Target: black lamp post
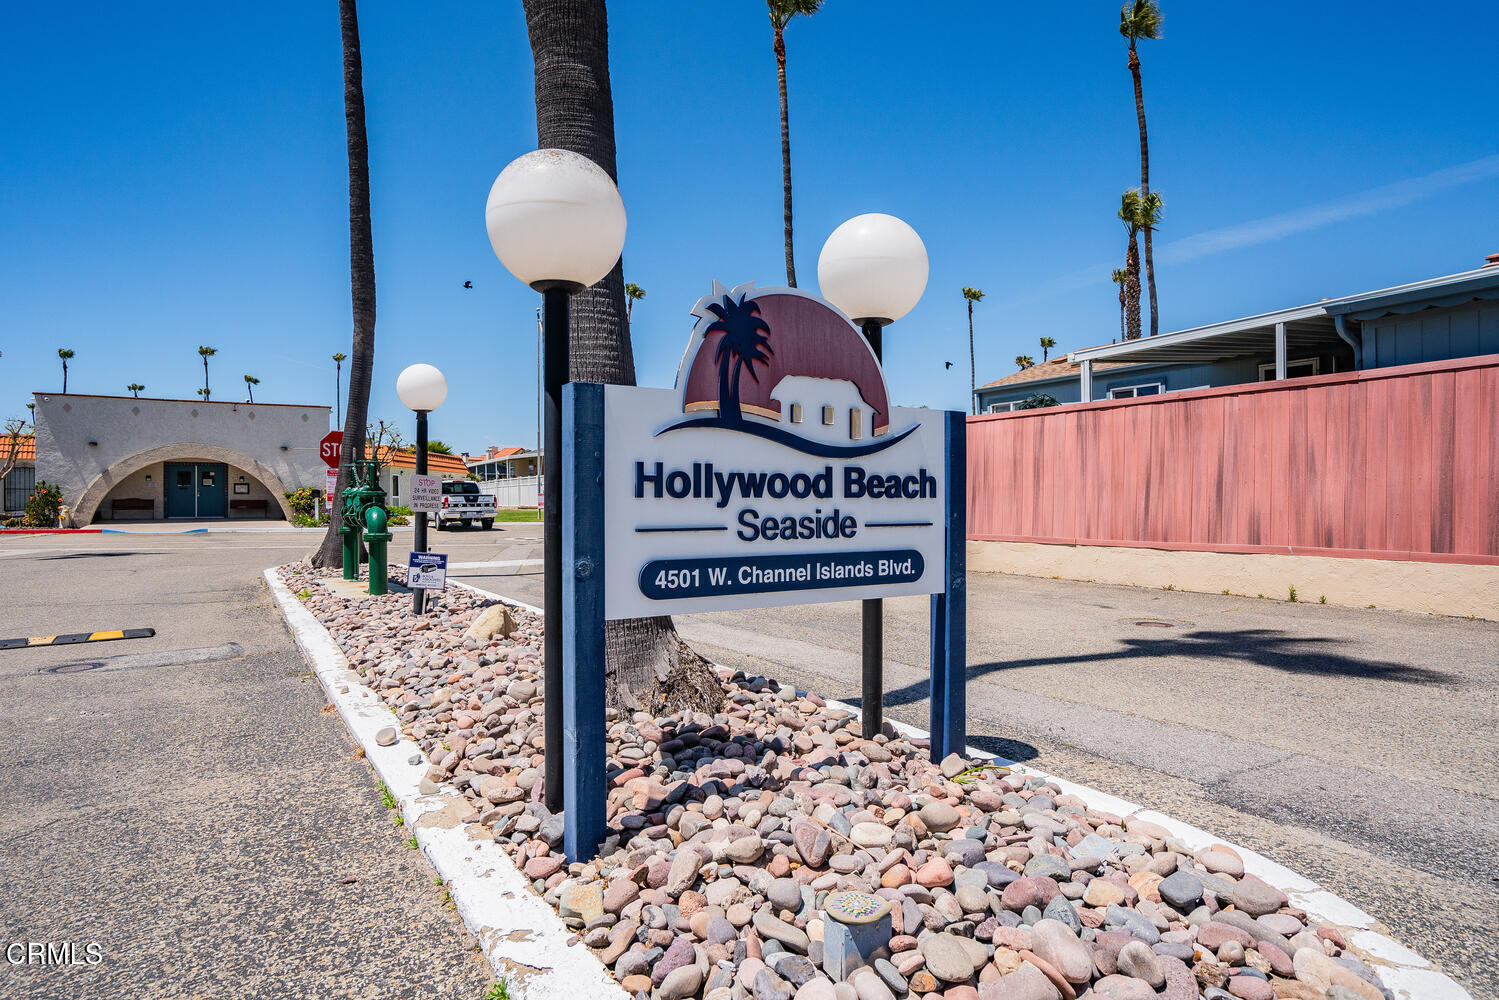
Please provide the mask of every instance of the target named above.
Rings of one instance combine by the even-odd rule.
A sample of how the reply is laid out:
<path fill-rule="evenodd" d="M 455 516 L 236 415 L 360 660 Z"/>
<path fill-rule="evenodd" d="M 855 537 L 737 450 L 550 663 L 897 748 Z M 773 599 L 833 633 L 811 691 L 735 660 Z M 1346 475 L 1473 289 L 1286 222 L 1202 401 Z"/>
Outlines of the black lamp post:
<path fill-rule="evenodd" d="M 906 315 L 919 301 L 925 287 L 929 271 L 925 246 L 910 225 L 894 217 L 876 213 L 854 217 L 837 228 L 825 243 L 818 261 L 818 280 L 823 295 L 859 325 L 877 362 L 882 362 L 882 334 L 884 326 Z M 881 732 L 883 721 L 883 600 L 870 599 L 862 601 L 862 676 L 861 709 L 863 738 L 872 739 Z"/>
<path fill-rule="evenodd" d="M 618 261 L 624 242 L 627 218 L 615 183 L 604 170 L 585 157 L 568 151 L 544 148 L 515 159 L 498 175 L 486 203 L 486 226 L 495 255 L 514 276 L 542 294 L 544 421 L 542 466 L 544 498 L 544 698 L 545 800 L 549 810 L 558 811 L 563 800 L 562 717 L 562 517 L 565 500 L 562 478 L 561 388 L 570 378 L 570 296 L 604 279 Z"/>

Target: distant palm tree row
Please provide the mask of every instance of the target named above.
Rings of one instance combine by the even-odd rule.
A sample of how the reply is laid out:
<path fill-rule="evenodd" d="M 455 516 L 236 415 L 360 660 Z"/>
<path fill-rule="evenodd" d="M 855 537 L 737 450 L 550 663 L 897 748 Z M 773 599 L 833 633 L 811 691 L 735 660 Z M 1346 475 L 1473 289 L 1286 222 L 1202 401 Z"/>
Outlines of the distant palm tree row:
<path fill-rule="evenodd" d="M 201 346 L 196 348 L 204 367 L 204 386 L 196 390 L 196 394 L 206 401 L 211 399 L 211 391 L 209 381 L 208 359 L 217 354 L 217 349 L 209 346 Z M 62 393 L 66 395 L 69 369 L 68 361 L 75 357 L 75 351 L 67 348 L 59 348 L 57 353 L 61 362 L 63 378 Z M 249 402 L 253 403 L 253 387 L 260 384 L 260 380 L 252 375 L 246 374 L 242 376 L 249 393 Z M 146 385 L 136 382 L 131 382 L 125 388 L 137 399 L 140 393 L 146 389 Z M 335 360 L 341 360 L 343 355 L 335 355 Z"/>
<path fill-rule="evenodd" d="M 1141 40 L 1156 40 L 1161 37 L 1162 15 L 1156 0 L 1132 0 L 1120 9 L 1119 33 L 1128 41 L 1128 63 L 1133 83 L 1140 151 L 1140 186 L 1125 190 L 1117 213 L 1126 230 L 1125 268 L 1113 270 L 1111 278 L 1118 287 L 1121 323 L 1120 339 L 1134 339 L 1141 336 L 1141 266 L 1140 243 L 1143 236 L 1145 286 L 1148 291 L 1151 336 L 1158 333 L 1159 327 L 1152 235 L 1161 222 L 1164 204 L 1161 194 L 1150 187 L 1148 141 L 1138 45 Z M 973 411 L 977 412 L 973 316 L 973 305 L 985 296 L 980 289 L 965 286 L 962 290 L 968 313 L 970 357 L 970 398 Z M 786 178 L 787 246 L 788 272 L 790 261 L 790 225 L 789 152 L 787 148 Z M 1043 336 L 1039 341 L 1045 363 L 1056 340 Z M 1022 371 L 1036 364 L 1030 355 L 1016 355 L 1015 362 Z M 777 55 L 784 63 L 784 51 L 777 33 Z M 774 24 L 777 0 L 766 0 L 771 5 Z M 783 73 L 783 137 L 784 133 L 784 77 Z"/>

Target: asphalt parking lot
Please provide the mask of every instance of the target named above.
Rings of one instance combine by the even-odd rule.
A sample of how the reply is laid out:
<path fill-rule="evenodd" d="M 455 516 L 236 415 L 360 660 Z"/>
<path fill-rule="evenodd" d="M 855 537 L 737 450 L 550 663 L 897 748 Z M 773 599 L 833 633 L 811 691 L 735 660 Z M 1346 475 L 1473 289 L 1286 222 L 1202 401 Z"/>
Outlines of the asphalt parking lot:
<path fill-rule="evenodd" d="M 0 685 L 7 723 L 0 727 L 0 840 L 0 932 L 6 942 L 47 942 L 74 947 L 75 965 L 0 964 L 0 998 L 69 997 L 463 998 L 478 1000 L 493 978 L 420 853 L 409 848 L 337 714 L 321 714 L 326 701 L 259 575 L 263 567 L 303 556 L 316 537 L 295 532 L 238 535 L 0 536 L 0 571 L 6 575 L 2 638 L 144 626 L 157 629 L 154 638 L 0 651 Z"/>

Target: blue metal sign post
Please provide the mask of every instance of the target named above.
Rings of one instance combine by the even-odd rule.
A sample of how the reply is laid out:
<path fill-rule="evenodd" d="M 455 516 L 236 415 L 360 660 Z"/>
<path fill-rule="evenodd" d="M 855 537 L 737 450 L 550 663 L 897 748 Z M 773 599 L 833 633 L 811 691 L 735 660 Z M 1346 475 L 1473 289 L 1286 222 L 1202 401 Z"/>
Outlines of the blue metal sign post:
<path fill-rule="evenodd" d="M 562 694 L 564 850 L 569 859 L 580 860 L 595 858 L 605 835 L 605 745 L 604 506 L 604 386 L 591 383 L 568 383 L 562 387 L 562 460 Z"/>
<path fill-rule="evenodd" d="M 945 467 L 947 488 L 944 507 L 946 529 L 944 579 L 946 589 L 931 596 L 930 757 L 937 762 L 954 752 L 962 753 L 966 743 L 966 419 L 962 412 L 946 411 L 945 416 Z"/>

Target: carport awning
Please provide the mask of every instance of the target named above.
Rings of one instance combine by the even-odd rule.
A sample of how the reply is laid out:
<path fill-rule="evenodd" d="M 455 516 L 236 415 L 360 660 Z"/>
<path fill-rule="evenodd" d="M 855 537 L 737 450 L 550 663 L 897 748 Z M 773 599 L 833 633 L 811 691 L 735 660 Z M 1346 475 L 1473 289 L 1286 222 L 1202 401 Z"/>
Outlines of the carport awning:
<path fill-rule="evenodd" d="M 1069 356 L 1070 361 L 1104 361 L 1131 363 L 1209 363 L 1225 359 L 1274 353 L 1277 324 L 1284 324 L 1288 352 L 1306 352 L 1342 344 L 1333 322 L 1319 305 L 1281 311 L 1182 331 L 1072 352 Z"/>

